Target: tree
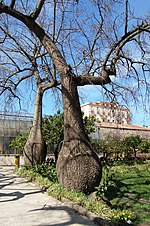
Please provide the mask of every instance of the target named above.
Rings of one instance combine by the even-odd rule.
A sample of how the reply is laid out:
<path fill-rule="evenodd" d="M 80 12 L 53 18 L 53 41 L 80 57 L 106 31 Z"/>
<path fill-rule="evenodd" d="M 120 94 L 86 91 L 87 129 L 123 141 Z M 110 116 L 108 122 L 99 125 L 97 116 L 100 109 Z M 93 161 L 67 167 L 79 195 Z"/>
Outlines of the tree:
<path fill-rule="evenodd" d="M 115 161 L 116 159 L 116 161 L 121 159 L 124 151 L 124 146 L 122 140 L 118 139 L 119 138 L 114 138 L 108 137 L 107 139 L 103 139 L 95 143 L 96 149 L 98 153 L 103 153 L 103 159 L 107 161 L 111 161 L 111 160 Z"/>
<path fill-rule="evenodd" d="M 57 111 L 57 113 L 53 115 L 45 116 L 43 118 L 42 127 L 44 139 L 49 149 L 55 149 L 59 146 L 62 141 L 63 143 L 64 133 L 64 126 L 63 122 L 64 120 L 64 116 L 63 112 L 59 111 Z M 83 115 L 85 114 L 82 114 L 85 131 L 88 136 L 93 132 L 95 131 L 94 127 L 94 123 L 95 121 L 93 117 L 88 117 Z"/>
<path fill-rule="evenodd" d="M 123 142 L 126 147 L 131 149 L 133 152 L 135 160 L 136 160 L 136 154 L 140 145 L 143 141 L 143 139 L 138 135 L 134 135 L 136 136 L 131 135 L 131 136 L 126 137 Z"/>
<path fill-rule="evenodd" d="M 8 90 L 12 97 L 17 97 L 20 101 L 19 92 L 19 88 L 20 84 L 27 80 L 31 79 L 34 86 L 36 86 L 35 92 L 36 92 L 35 100 L 33 124 L 26 143 L 24 146 L 24 160 L 26 165 L 41 164 L 45 160 L 47 149 L 42 133 L 42 98 L 45 91 L 50 88 L 57 86 L 57 82 L 54 79 L 54 73 L 53 76 L 49 73 L 49 67 L 46 62 L 47 62 L 47 56 L 45 50 L 44 52 L 41 44 L 30 33 L 27 37 L 25 34 L 20 34 L 24 41 L 17 40 L 15 33 L 12 35 L 8 27 L 3 25 L 6 28 L 0 27 L 1 30 L 5 36 L 5 40 L 0 50 L 2 54 L 1 61 L 1 65 L 3 72 L 1 79 L 1 95 Z M 34 39 L 34 43 L 28 40 L 30 36 Z M 45 69 L 41 71 L 41 67 Z M 3 80 L 3 76 L 5 76 L 5 80 Z M 28 50 L 26 46 L 30 47 Z"/>
<path fill-rule="evenodd" d="M 150 29 L 149 19 L 137 19 L 130 14 L 128 0 L 124 1 L 117 1 L 113 0 L 107 1 L 90 1 L 88 3 L 84 1 L 78 1 L 78 8 L 73 1 L 69 0 L 60 2 L 39 0 L 31 4 L 29 1 L 19 2 L 12 0 L 8 6 L 2 0 L 0 6 L 0 14 L 4 13 L 11 16 L 20 22 L 24 23 L 39 39 L 49 54 L 52 60 L 58 75 L 60 79 L 64 114 L 64 140 L 57 163 L 57 172 L 60 184 L 64 187 L 69 188 L 73 188 L 87 193 L 93 191 L 95 187 L 99 184 L 101 177 L 101 164 L 98 157 L 92 148 L 84 129 L 78 94 L 77 87 L 89 84 L 94 84 L 101 85 L 106 92 L 106 95 L 111 96 L 113 100 L 119 93 L 126 101 L 127 90 L 135 101 L 135 94 L 144 83 L 147 89 L 148 80 L 144 78 L 147 77 L 146 71 L 149 70 L 149 61 L 147 60 L 148 52 L 148 33 Z M 52 25 L 47 33 L 45 27 L 40 26 L 41 13 L 48 15 Z M 115 10 L 111 10 L 117 8 L 119 3 L 122 4 L 125 2 L 125 11 L 119 16 Z M 117 82 L 111 82 L 111 75 L 119 75 Z M 135 81 L 139 88 L 130 86 Z M 135 57 L 136 51 L 140 52 L 139 57 Z M 138 68 L 142 68 L 141 78 Z M 131 49 L 131 45 L 134 50 L 132 53 Z M 105 86 L 109 83 L 111 85 Z"/>
<path fill-rule="evenodd" d="M 139 149 L 141 152 L 142 153 L 149 153 L 150 149 L 150 142 L 143 140 L 139 145 Z"/>
<path fill-rule="evenodd" d="M 63 113 L 59 111 L 57 113 L 52 116 L 53 115 L 48 116 L 44 116 L 43 119 L 42 125 L 43 129 L 43 132 L 44 138 L 49 149 L 54 150 L 56 149 L 63 140 L 64 135 L 63 131 L 64 131 L 63 117 Z"/>
<path fill-rule="evenodd" d="M 13 149 L 18 151 L 18 153 L 22 155 L 24 151 L 24 147 L 27 141 L 27 139 L 29 135 L 28 132 L 27 134 L 23 134 L 19 135 L 16 137 L 11 141 L 9 146 L 13 148 Z"/>

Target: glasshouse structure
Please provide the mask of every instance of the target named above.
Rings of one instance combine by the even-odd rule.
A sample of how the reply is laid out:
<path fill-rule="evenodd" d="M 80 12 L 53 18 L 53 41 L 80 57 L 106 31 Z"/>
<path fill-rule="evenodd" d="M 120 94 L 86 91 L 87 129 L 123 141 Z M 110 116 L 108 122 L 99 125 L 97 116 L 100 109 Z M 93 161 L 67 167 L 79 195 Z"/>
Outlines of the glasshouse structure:
<path fill-rule="evenodd" d="M 12 113 L 0 112 L 0 154 L 13 154 L 15 150 L 12 150 L 12 149 L 9 145 L 12 139 L 13 139 L 18 135 L 28 132 L 32 125 L 33 117 L 32 115 L 28 114 L 24 114 L 18 113 L 20 114 L 14 113 Z"/>

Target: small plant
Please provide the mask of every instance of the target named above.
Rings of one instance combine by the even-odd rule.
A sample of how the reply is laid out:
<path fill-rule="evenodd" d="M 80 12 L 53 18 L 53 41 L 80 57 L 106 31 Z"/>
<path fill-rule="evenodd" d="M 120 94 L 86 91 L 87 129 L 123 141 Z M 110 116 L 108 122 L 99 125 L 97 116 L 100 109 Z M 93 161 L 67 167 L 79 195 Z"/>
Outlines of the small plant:
<path fill-rule="evenodd" d="M 103 195 L 105 195 L 106 191 L 107 193 L 108 188 L 111 184 L 111 178 L 110 169 L 110 165 L 109 167 L 106 163 L 103 167 L 103 171 L 102 178 L 100 185 L 95 189 L 97 190 L 96 195 L 97 197 Z"/>
<path fill-rule="evenodd" d="M 120 223 L 126 223 L 131 224 L 135 219 L 135 217 L 133 213 L 129 210 L 123 209 L 125 210 L 119 211 L 121 210 L 114 210 L 113 217 L 112 216 L 112 221 Z"/>
<path fill-rule="evenodd" d="M 56 181 L 57 183 L 57 174 L 55 165 L 48 165 L 45 163 L 44 163 L 40 165 L 34 165 L 32 169 L 32 171 L 37 173 L 41 175 L 43 177 L 47 177 L 50 181 L 55 183 Z"/>

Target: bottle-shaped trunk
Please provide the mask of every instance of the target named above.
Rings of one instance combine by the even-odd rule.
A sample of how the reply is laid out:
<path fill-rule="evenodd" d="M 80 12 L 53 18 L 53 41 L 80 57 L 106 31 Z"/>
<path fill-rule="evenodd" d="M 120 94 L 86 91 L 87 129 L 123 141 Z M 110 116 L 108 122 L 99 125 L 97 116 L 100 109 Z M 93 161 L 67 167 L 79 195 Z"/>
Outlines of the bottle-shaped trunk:
<path fill-rule="evenodd" d="M 102 170 L 100 161 L 97 155 L 92 148 L 89 141 L 88 137 L 85 133 L 79 101 L 76 83 L 72 80 L 71 76 L 67 76 L 63 79 L 62 92 L 64 111 L 64 141 L 62 147 L 58 156 L 57 165 L 57 172 L 59 181 L 62 186 L 69 189 L 75 189 L 81 191 L 85 193 L 89 193 L 95 190 L 95 187 L 99 185 L 101 178 Z"/>
<path fill-rule="evenodd" d="M 24 159 L 25 165 L 29 165 L 32 166 L 36 164 L 40 164 L 45 161 L 47 151 L 46 144 L 43 138 L 42 131 L 42 99 L 43 93 L 39 88 L 37 92 L 35 102 L 34 109 L 34 113 L 33 124 L 27 141 L 24 148 Z"/>

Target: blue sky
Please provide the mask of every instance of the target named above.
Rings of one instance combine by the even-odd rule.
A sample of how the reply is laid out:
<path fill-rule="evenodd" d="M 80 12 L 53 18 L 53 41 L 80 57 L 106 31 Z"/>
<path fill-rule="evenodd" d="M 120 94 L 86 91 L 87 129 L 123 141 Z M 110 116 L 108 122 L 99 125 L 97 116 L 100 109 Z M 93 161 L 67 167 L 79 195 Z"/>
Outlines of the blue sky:
<path fill-rule="evenodd" d="M 82 88 L 81 87 L 79 93 L 82 98 L 80 99 L 81 104 L 85 103 L 86 102 L 90 102 L 101 101 L 105 100 L 103 98 L 103 96 L 100 91 L 100 87 L 98 85 L 97 87 L 91 86 L 86 86 Z M 145 111 L 144 111 L 142 106 L 140 107 L 141 106 L 136 107 L 135 105 L 130 104 L 131 118 L 133 126 L 134 125 L 141 125 L 141 126 L 145 125 L 149 127 L 150 127 L 150 111 L 149 113 Z"/>
<path fill-rule="evenodd" d="M 104 100 L 102 95 L 100 91 L 100 87 L 96 86 L 88 86 L 90 85 L 82 87 L 79 88 L 79 92 L 80 100 L 81 104 L 88 102 L 102 101 Z M 142 106 L 137 109 L 136 106 L 131 105 L 130 108 L 132 115 L 132 124 L 141 125 L 146 125 L 150 127 L 150 113 L 147 112 L 147 113 L 143 110 Z M 61 108 L 61 104 L 60 103 L 55 101 L 51 92 L 52 91 L 48 91 L 44 96 L 43 101 L 43 114 L 49 115 L 51 114 L 52 115 L 57 112 L 57 110 Z M 132 10 L 134 7 L 135 16 L 136 14 L 138 18 L 139 17 L 147 15 L 150 10 L 150 0 L 130 0 L 131 8 Z M 25 112 L 33 113 L 34 107 L 34 94 L 31 101 L 30 99 L 30 105 L 27 101 L 28 97 L 26 100 L 22 105 L 22 111 L 27 111 Z M 19 104 L 18 106 L 17 101 L 15 106 L 14 111 L 18 109 L 19 109 Z M 24 90 L 24 94 L 27 96 L 27 90 Z M 0 109 L 3 110 L 3 105 L 2 103 Z"/>
<path fill-rule="evenodd" d="M 81 104 L 88 102 L 103 101 L 103 97 L 100 91 L 100 87 L 98 86 L 88 86 L 90 85 L 82 87 L 79 88 L 79 92 L 80 100 Z M 150 127 L 150 112 L 147 111 L 147 112 L 143 110 L 143 107 L 138 106 L 138 107 L 130 105 L 131 114 L 132 120 L 132 124 L 137 125 L 141 125 L 141 126 L 145 125 Z M 135 8 L 134 9 L 135 15 L 137 15 L 137 17 L 139 17 L 147 15 L 150 11 L 150 0 L 130 0 L 131 9 Z M 45 95 L 43 106 L 43 113 L 46 114 L 54 114 L 60 106 L 60 105 L 55 104 L 55 102 L 51 103 L 51 106 L 47 106 L 49 95 Z"/>
<path fill-rule="evenodd" d="M 132 9 L 133 7 L 138 16 L 144 16 L 144 13 L 146 16 L 149 11 L 150 13 L 150 1 L 148 0 L 130 0 L 129 2 L 131 3 Z"/>
<path fill-rule="evenodd" d="M 104 97 L 102 94 L 102 92 L 100 86 L 96 86 L 89 85 L 82 87 L 81 86 L 78 90 L 79 92 L 80 102 L 82 104 L 87 102 L 104 101 L 105 101 Z M 130 104 L 131 118 L 133 126 L 134 125 L 138 125 L 142 126 L 145 125 L 149 127 L 150 127 L 150 113 L 144 111 L 142 106 L 140 107 L 141 106 L 136 107 L 135 105 Z M 54 101 L 54 99 L 51 93 L 48 90 L 48 92 L 45 96 L 44 94 L 43 105 L 43 114 L 46 115 L 52 115 L 57 112 L 58 109 L 61 109 L 61 105 L 60 102 L 58 102 Z M 33 108 L 30 108 L 31 111 L 29 112 L 33 112 Z"/>

